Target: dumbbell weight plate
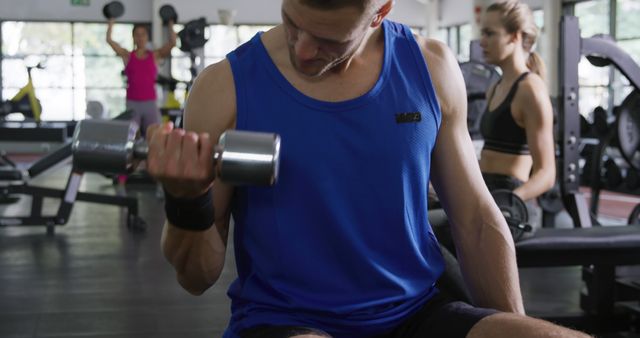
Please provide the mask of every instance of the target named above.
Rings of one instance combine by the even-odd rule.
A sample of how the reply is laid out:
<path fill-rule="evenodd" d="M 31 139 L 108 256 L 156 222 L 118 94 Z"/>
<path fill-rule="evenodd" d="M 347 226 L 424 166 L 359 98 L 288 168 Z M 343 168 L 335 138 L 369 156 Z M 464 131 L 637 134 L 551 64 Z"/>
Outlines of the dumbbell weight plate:
<path fill-rule="evenodd" d="M 628 221 L 628 225 L 640 225 L 640 204 L 639 204 L 635 206 L 629 216 Z"/>
<path fill-rule="evenodd" d="M 235 185 L 271 185 L 276 182 L 279 169 L 280 143 L 280 136 L 273 134 L 249 132 L 244 132 L 229 130 L 223 134 L 220 138 L 218 146 L 222 148 L 220 163 L 219 170 L 219 175 L 222 181 Z"/>
<path fill-rule="evenodd" d="M 624 100 L 617 110 L 618 111 L 616 120 L 618 143 L 621 153 L 630 166 L 640 171 L 640 92 L 634 89 Z"/>
<path fill-rule="evenodd" d="M 125 173 L 132 169 L 133 161 L 133 153 L 134 143 L 139 130 L 137 124 L 129 121 L 111 120 L 113 121 L 89 120 L 83 120 L 78 123 L 75 129 L 72 143 L 73 157 L 73 163 L 74 167 L 80 170 L 90 172 L 97 172 L 111 174 Z"/>
<path fill-rule="evenodd" d="M 163 24 L 165 24 L 166 25 L 171 19 L 175 23 L 176 23 L 178 18 L 177 13 L 174 7 L 170 5 L 166 4 L 166 5 L 161 6 L 159 10 L 159 14 L 162 20 Z"/>
<path fill-rule="evenodd" d="M 103 15 L 108 19 L 121 17 L 124 13 L 124 5 L 119 1 L 112 1 L 108 3 L 103 7 Z"/>
<path fill-rule="evenodd" d="M 526 205 L 522 199 L 521 199 L 511 191 L 506 189 L 498 189 L 491 191 L 491 194 L 508 224 L 513 237 L 515 241 L 519 240 L 523 235 L 524 233 L 532 230 L 530 225 L 528 225 L 528 211 Z"/>
<path fill-rule="evenodd" d="M 555 184 L 553 188 L 539 196 L 537 199 L 538 204 L 543 211 L 550 213 L 555 214 L 563 210 L 564 206 L 559 185 Z"/>

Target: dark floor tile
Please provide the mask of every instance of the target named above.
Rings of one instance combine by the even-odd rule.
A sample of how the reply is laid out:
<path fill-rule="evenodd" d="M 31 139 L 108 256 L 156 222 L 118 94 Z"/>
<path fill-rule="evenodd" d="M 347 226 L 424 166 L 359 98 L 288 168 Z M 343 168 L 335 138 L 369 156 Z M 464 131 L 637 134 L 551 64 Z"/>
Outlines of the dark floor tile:
<path fill-rule="evenodd" d="M 0 337 L 6 338 L 33 337 L 37 321 L 37 315 L 33 314 L 0 314 Z"/>
<path fill-rule="evenodd" d="M 45 227 L 12 227 L 0 228 L 0 338 L 11 337 L 164 338 L 208 338 L 221 337 L 230 317 L 230 302 L 225 292 L 236 276 L 231 234 L 225 267 L 218 283 L 200 296 L 192 296 L 180 287 L 176 280 L 175 273 L 161 253 L 160 238 L 164 221 L 163 202 L 157 198 L 155 185 L 129 187 L 128 193 L 138 198 L 140 215 L 148 224 L 145 232 L 131 232 L 124 224 L 125 211 L 117 207 L 80 202 L 76 203 L 68 223 L 55 229 L 55 236 L 47 236 Z M 580 268 L 527 268 L 520 271 L 521 286 L 527 312 L 533 314 L 553 314 L 579 311 L 579 292 L 582 286 Z M 84 175 L 82 190 L 114 195 L 115 190 L 108 179 L 100 175 Z M 63 188 L 70 168 L 64 166 L 38 177 L 32 184 Z M 14 205 L 0 206 L 0 215 L 25 212 L 29 201 L 25 199 Z M 55 211 L 58 202 L 50 200 L 46 202 L 47 210 Z M 637 270 L 626 269 L 625 274 L 640 274 Z"/>
<path fill-rule="evenodd" d="M 222 331 L 208 330 L 191 330 L 187 331 L 177 331 L 165 333 L 146 332 L 136 333 L 127 333 L 103 335 L 77 335 L 72 338 L 218 338 L 222 337 Z M 68 336 L 63 335 L 61 336 L 45 336 L 49 338 L 57 337 L 62 338 L 68 338 Z M 40 336 L 36 337 L 40 338 Z"/>
<path fill-rule="evenodd" d="M 214 329 L 218 331 L 222 331 L 226 328 L 229 316 L 227 312 L 216 306 L 202 307 L 171 308 L 163 309 L 158 315 L 158 324 L 159 332 L 171 332 L 193 330 L 210 330 Z"/>
<path fill-rule="evenodd" d="M 157 332 L 157 327 L 156 316 L 152 313 L 140 313 L 128 311 L 121 311 L 119 312 L 91 312 L 73 313 L 69 312 L 55 313 L 45 313 L 40 316 L 37 327 L 36 335 L 40 337 L 59 336 L 96 335 L 131 333 Z"/>

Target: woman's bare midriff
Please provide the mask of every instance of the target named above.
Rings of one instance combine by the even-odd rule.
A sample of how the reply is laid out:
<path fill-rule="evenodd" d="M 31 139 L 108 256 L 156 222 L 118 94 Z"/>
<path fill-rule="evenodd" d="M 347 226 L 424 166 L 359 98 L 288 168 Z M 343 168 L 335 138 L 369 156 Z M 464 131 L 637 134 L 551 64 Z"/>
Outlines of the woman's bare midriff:
<path fill-rule="evenodd" d="M 529 178 L 532 166 L 532 157 L 529 155 L 522 155 L 510 154 L 483 149 L 481 152 L 481 157 L 479 162 L 480 168 L 483 173 L 491 173 L 507 175 L 514 177 L 524 182 L 526 182 Z"/>

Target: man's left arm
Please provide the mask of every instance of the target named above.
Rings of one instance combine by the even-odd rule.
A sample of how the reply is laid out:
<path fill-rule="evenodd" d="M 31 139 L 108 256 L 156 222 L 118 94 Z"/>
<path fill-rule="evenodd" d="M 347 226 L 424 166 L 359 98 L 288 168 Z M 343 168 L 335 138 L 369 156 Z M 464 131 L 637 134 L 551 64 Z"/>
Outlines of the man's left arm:
<path fill-rule="evenodd" d="M 467 105 L 464 81 L 456 59 L 446 45 L 433 40 L 422 40 L 421 45 L 438 98 L 442 113 L 442 121 L 432 157 L 431 180 L 448 217 L 464 279 L 476 306 L 493 308 L 497 310 L 525 314 L 520 290 L 514 243 L 505 220 L 484 183 L 475 152 L 467 127 L 466 115 Z"/>

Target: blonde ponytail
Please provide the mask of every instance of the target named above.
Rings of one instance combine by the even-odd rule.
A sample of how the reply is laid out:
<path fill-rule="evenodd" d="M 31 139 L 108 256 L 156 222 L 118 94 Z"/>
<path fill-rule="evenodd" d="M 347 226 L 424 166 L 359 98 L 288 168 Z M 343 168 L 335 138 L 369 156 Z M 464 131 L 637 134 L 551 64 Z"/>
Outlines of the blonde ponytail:
<path fill-rule="evenodd" d="M 541 56 L 536 52 L 530 52 L 527 60 L 526 65 L 529 70 L 535 73 L 540 76 L 542 80 L 546 81 L 546 67 L 544 62 Z"/>

